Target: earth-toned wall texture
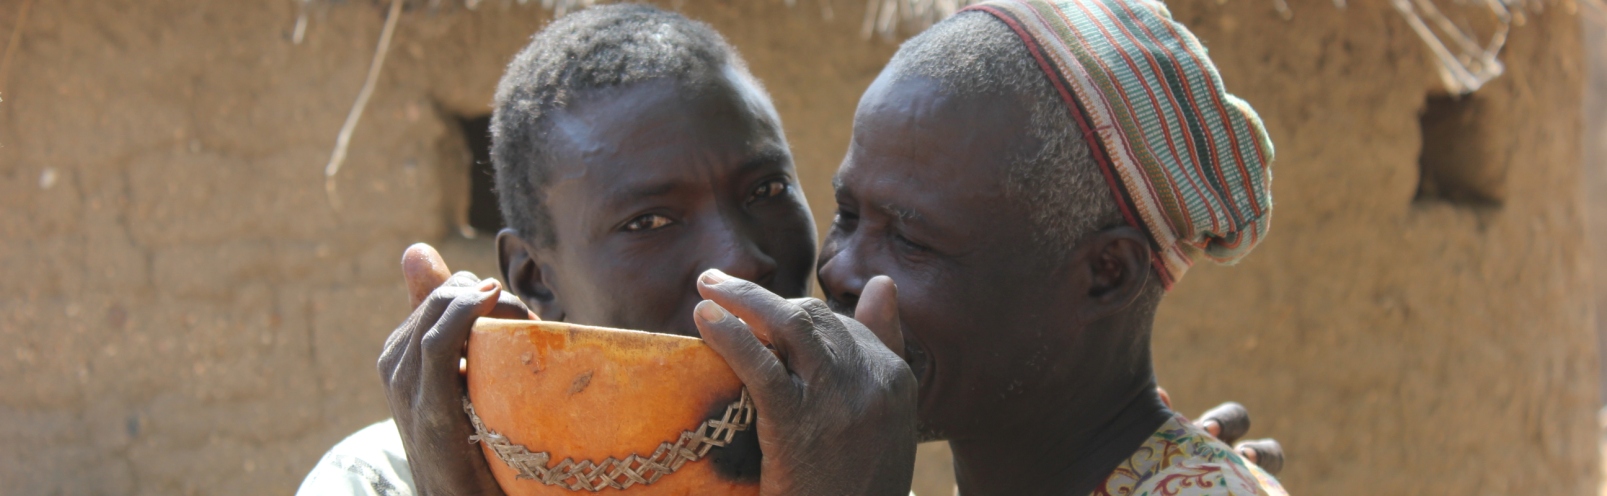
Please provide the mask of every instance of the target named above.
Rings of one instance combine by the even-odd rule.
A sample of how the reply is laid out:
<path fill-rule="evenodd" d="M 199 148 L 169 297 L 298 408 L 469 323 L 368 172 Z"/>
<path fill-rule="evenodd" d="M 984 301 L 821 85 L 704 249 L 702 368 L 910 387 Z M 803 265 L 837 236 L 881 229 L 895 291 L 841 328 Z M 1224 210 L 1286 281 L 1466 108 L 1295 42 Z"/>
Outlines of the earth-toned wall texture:
<path fill-rule="evenodd" d="M 1386 2 L 1350 2 L 1347 10 L 1318 12 L 1325 2 L 1309 2 L 1288 22 L 1272 22 L 1255 2 L 1171 2 L 1174 13 L 1200 35 L 1217 61 L 1227 84 L 1262 112 L 1277 148 L 1274 228 L 1266 242 L 1238 267 L 1197 266 L 1162 306 L 1155 339 L 1160 380 L 1179 396 L 1183 412 L 1193 412 L 1223 398 L 1244 398 L 1263 434 L 1282 440 L 1291 460 L 1286 479 L 1295 492 L 1313 494 L 1595 494 L 1597 373 L 1591 288 L 1580 197 L 1580 100 L 1584 73 L 1578 19 L 1558 8 L 1528 17 L 1526 25 L 1514 29 L 1502 57 L 1508 72 L 1463 101 L 1432 97 L 1437 85 L 1427 50 Z M 1437 172 L 1430 180 L 1420 173 L 1420 163 Z"/>
<path fill-rule="evenodd" d="M 1596 325 L 1598 336 L 1598 355 L 1603 366 L 1600 388 L 1602 404 L 1607 405 L 1607 319 L 1599 317 L 1599 309 L 1607 307 L 1607 270 L 1603 270 L 1601 260 L 1607 260 L 1607 15 L 1599 19 L 1586 22 L 1582 31 L 1587 70 L 1586 87 L 1582 109 L 1584 113 L 1583 144 L 1583 182 L 1587 224 L 1586 231 L 1593 268 L 1593 281 L 1596 289 L 1595 306 L 1598 310 Z M 1603 406 L 1597 417 L 1601 430 L 1599 440 L 1603 454 L 1604 473 L 1607 473 L 1607 406 Z M 1603 476 L 1600 495 L 1607 496 L 1607 476 Z"/>
<path fill-rule="evenodd" d="M 382 340 L 407 311 L 396 260 L 411 241 L 435 242 L 455 268 L 491 273 L 490 245 L 459 234 L 471 171 L 461 121 L 483 116 L 504 63 L 552 15 L 531 2 L 410 2 L 339 179 L 340 210 L 325 199 L 322 169 L 364 76 L 384 19 L 384 1 L 310 3 L 304 37 L 295 43 L 298 0 L 60 0 L 32 2 L 0 99 L 0 378 L 0 494 L 287 494 L 322 453 L 342 436 L 388 415 L 373 366 Z M 1185 413 L 1233 398 L 1255 412 L 1255 435 L 1278 437 L 1290 454 L 1284 481 L 1297 494 L 1591 494 L 1597 489 L 1597 359 L 1580 190 L 1582 58 L 1577 19 L 1560 8 L 1529 16 L 1502 54 L 1509 71 L 1466 101 L 1437 98 L 1427 51 L 1386 2 L 1296 2 L 1287 22 L 1266 1 L 1176 0 L 1170 7 L 1210 48 L 1229 87 L 1259 109 L 1277 145 L 1275 230 L 1265 245 L 1238 267 L 1198 266 L 1164 303 L 1155 342 L 1161 378 Z M 896 47 L 895 41 L 861 38 L 864 1 L 699 0 L 664 3 L 713 24 L 741 50 L 776 100 L 819 222 L 830 220 L 829 178 L 843 154 L 855 101 Z M 0 0 L 0 42 L 8 39 L 24 0 Z M 1432 185 L 1420 188 L 1420 163 L 1430 164 Z"/>
<path fill-rule="evenodd" d="M 1601 24 L 1586 23 L 1582 31 L 1587 66 L 1586 85 L 1582 107 L 1584 120 L 1582 144 L 1583 154 L 1584 200 L 1587 210 L 1586 232 L 1590 248 L 1590 259 L 1594 261 L 1607 260 L 1607 16 L 1603 16 Z M 1592 271 L 1596 290 L 1596 309 L 1607 307 L 1607 270 L 1598 268 Z M 1607 319 L 1598 317 L 1596 321 L 1599 347 L 1598 351 L 1603 363 L 1607 366 Z M 1607 367 L 1603 367 L 1600 388 L 1603 404 L 1607 405 Z M 1603 407 L 1603 421 L 1607 421 L 1607 406 Z M 1602 267 L 1600 262 L 1592 262 L 1593 267 Z"/>

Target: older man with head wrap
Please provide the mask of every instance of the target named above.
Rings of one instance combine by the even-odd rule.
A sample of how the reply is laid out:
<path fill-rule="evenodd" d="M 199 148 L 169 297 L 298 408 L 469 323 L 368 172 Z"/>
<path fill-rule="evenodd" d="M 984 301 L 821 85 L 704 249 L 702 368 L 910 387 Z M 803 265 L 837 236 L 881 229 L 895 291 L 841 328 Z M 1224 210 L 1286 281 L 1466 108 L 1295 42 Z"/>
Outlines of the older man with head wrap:
<path fill-rule="evenodd" d="M 1271 143 L 1253 110 L 1226 92 L 1202 45 L 1157 2 L 1146 0 L 1003 0 L 974 6 L 907 42 L 860 101 L 851 148 L 837 176 L 838 212 L 821 253 L 817 272 L 831 306 L 887 334 L 919 380 L 916 419 L 899 419 L 906 397 L 887 374 L 842 374 L 862 367 L 833 351 L 864 341 L 813 301 L 786 301 L 744 281 L 710 270 L 700 281 L 699 326 L 706 340 L 731 362 L 758 402 L 765 455 L 765 487 L 785 493 L 899 493 L 870 471 L 829 463 L 842 450 L 897 450 L 910 428 L 926 439 L 948 439 L 953 447 L 961 494 L 1283 494 L 1277 481 L 1167 408 L 1155 392 L 1149 344 L 1156 307 L 1199 253 L 1218 262 L 1235 262 L 1265 237 L 1270 219 Z M 811 398 L 846 396 L 859 401 L 859 423 L 883 423 L 885 437 L 838 436 L 851 431 L 833 423 L 838 412 L 814 411 Z M 754 336 L 770 341 L 778 353 L 767 351 Z M 873 276 L 890 276 L 896 291 Z"/>

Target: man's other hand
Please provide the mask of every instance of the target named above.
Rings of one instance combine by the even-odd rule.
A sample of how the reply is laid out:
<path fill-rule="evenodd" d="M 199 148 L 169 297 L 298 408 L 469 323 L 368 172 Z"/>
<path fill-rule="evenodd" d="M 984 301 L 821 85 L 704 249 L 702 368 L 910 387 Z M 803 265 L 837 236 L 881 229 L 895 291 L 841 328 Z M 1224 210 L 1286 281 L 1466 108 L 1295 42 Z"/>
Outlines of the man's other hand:
<path fill-rule="evenodd" d="M 427 244 L 414 244 L 404 252 L 402 264 L 414 312 L 388 337 L 377 365 L 390 408 L 403 441 L 414 482 L 421 495 L 470 494 L 502 494 L 478 445 L 468 442 L 474 431 L 462 407 L 467 387 L 459 369 L 471 327 L 478 317 L 529 319 L 531 314 L 513 295 L 504 292 L 496 279 L 481 279 L 465 271 L 451 276 L 439 254 Z"/>
<path fill-rule="evenodd" d="M 696 323 L 704 340 L 725 358 L 748 389 L 757 406 L 759 443 L 764 456 L 761 474 L 761 495 L 907 495 L 912 476 L 916 441 L 916 380 L 907 365 L 877 337 L 896 336 L 897 329 L 873 331 L 855 320 L 832 313 L 822 301 L 813 298 L 786 300 L 754 283 L 711 270 L 699 278 L 698 288 L 705 300 L 696 307 Z M 878 322 L 895 322 L 896 308 L 891 291 L 881 291 L 886 297 L 860 306 L 877 305 Z"/>

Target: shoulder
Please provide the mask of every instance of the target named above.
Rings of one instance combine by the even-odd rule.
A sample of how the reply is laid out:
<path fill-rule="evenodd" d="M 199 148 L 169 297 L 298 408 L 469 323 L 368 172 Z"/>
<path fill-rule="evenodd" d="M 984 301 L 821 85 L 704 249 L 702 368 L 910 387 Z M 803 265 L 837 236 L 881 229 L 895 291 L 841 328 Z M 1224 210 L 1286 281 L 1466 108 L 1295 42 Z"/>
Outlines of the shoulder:
<path fill-rule="evenodd" d="M 369 426 L 349 436 L 330 449 L 318 462 L 304 480 L 297 494 L 304 495 L 411 496 L 415 494 L 411 473 L 399 433 L 393 420 L 389 419 Z"/>
<path fill-rule="evenodd" d="M 1095 495 L 1125 494 L 1135 496 L 1287 496 L 1286 492 L 1272 476 L 1244 459 L 1230 448 L 1181 417 L 1176 417 L 1160 428 L 1126 461 L 1115 470 Z"/>
<path fill-rule="evenodd" d="M 1288 496 L 1280 484 L 1268 474 L 1251 464 L 1241 464 L 1222 461 L 1218 462 L 1184 462 L 1173 465 L 1156 473 L 1142 482 L 1132 494 L 1137 495 L 1218 496 Z"/>

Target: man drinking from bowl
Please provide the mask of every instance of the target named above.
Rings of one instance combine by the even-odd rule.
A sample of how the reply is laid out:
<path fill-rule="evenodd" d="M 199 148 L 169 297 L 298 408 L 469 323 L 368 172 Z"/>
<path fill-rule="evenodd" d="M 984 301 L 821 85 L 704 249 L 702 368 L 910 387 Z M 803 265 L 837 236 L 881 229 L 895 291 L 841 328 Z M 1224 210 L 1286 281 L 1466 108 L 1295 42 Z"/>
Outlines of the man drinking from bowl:
<path fill-rule="evenodd" d="M 1008 184 L 988 173 L 1025 168 L 980 166 L 1058 154 L 1035 163 L 1081 158 L 1067 128 L 1070 111 L 1046 112 L 1045 130 L 1020 131 L 1045 105 L 1028 105 L 1032 80 L 1017 69 L 1013 86 L 977 88 L 970 106 L 946 93 L 976 82 L 947 83 L 922 73 L 1019 56 L 1021 42 L 987 44 L 988 50 L 960 54 L 947 66 L 903 56 L 919 45 L 939 55 L 967 43 L 966 33 L 953 30 L 911 41 L 862 102 L 854 146 L 842 172 L 841 198 L 853 199 L 858 178 L 892 158 L 911 157 L 910 164 L 933 161 L 914 150 L 875 147 L 921 137 L 910 128 L 916 124 L 935 133 L 920 145 L 942 140 L 956 160 L 977 160 L 975 168 L 953 161 L 943 173 L 967 173 L 972 187 L 922 176 L 920 167 L 875 177 L 861 195 L 904 177 L 915 204 L 882 218 L 884 203 L 844 202 L 821 259 L 820 278 L 833 304 L 847 312 L 857 303 L 871 330 L 828 312 L 820 302 L 793 304 L 776 298 L 806 295 L 815 237 L 781 129 L 768 98 L 724 41 L 705 26 L 644 6 L 613 6 L 573 13 L 544 30 L 511 65 L 498 92 L 493 154 L 508 230 L 497 239 L 507 289 L 462 273 L 428 296 L 389 342 L 380 365 L 407 458 L 391 457 L 394 486 L 407 469 L 421 493 L 496 493 L 479 447 L 465 442 L 473 432 L 461 409 L 462 379 L 455 373 L 460 350 L 475 316 L 523 316 L 525 305 L 545 319 L 705 336 L 747 380 L 768 368 L 768 382 L 748 382 L 761 404 L 759 430 L 766 456 L 761 481 L 768 491 L 837 494 L 907 491 L 916 430 L 915 376 L 893 350 L 903 352 L 922 374 L 921 421 L 932 438 L 948 432 L 957 449 L 990 432 L 1001 435 L 1042 425 L 1046 418 L 1005 426 L 988 415 L 1013 404 L 1074 425 L 1041 430 L 1048 436 L 1063 428 L 1130 437 L 1155 425 L 1111 426 L 1112 413 L 1084 403 L 1134 405 L 1140 419 L 1162 420 L 1147 362 L 1147 316 L 1159 296 L 1126 261 L 1143 256 L 1134 230 L 1113 229 L 1100 248 L 1035 252 L 1050 237 L 1037 238 L 1088 214 L 1109 220 L 1108 209 L 1084 213 L 1061 197 L 1035 207 L 1028 186 L 1066 184 L 1052 174 Z M 1132 373 L 1120 379 L 1150 391 L 1112 400 L 1103 361 L 1067 363 L 1090 348 L 1121 340 L 1078 330 L 1104 324 L 1119 313 L 1127 325 Z M 738 314 L 782 308 L 811 320 L 809 328 L 775 329 L 752 317 L 748 329 L 771 341 L 786 361 L 752 361 L 767 350 L 731 320 L 692 317 L 700 299 L 697 288 Z M 946 318 L 934 331 L 970 324 L 976 337 L 997 336 L 991 345 L 953 342 L 989 351 L 977 363 L 1020 362 L 989 371 L 947 364 L 964 355 L 921 327 Z M 966 249 L 927 251 L 912 226 L 938 213 L 966 223 L 951 233 L 970 236 Z M 932 265 L 896 272 L 853 247 L 866 246 L 851 234 L 870 231 Z M 938 126 L 919 111 L 878 121 L 883 107 L 938 111 L 959 101 L 961 118 Z M 971 472 L 980 452 L 970 451 L 957 461 L 966 492 L 989 492 Z M 1063 458 L 1105 460 L 1108 448 L 1067 441 Z M 1093 282 L 1098 279 L 1102 298 L 1048 300 Z M 1094 369 L 1052 402 L 1042 402 L 1046 388 Z M 736 277 L 706 286 L 695 282 L 709 266 Z M 1027 316 L 1006 310 L 1080 307 L 1081 311 Z M 1100 276 L 1072 271 L 1096 252 Z M 950 202 L 973 209 L 923 212 L 916 209 Z M 799 334 L 842 338 L 812 348 Z M 415 266 L 439 263 L 420 250 L 409 259 Z M 903 291 L 903 310 L 893 307 L 894 279 Z M 1040 377 L 1003 377 L 1031 365 Z M 1059 281 L 1035 274 L 1041 268 L 1066 276 Z M 925 80 L 927 95 L 904 87 Z M 1127 304 L 1139 293 L 1152 297 L 1135 306 Z M 829 360 L 808 354 L 830 349 Z M 949 370 L 975 375 L 954 380 Z M 1004 379 L 1020 383 L 988 389 Z M 1022 334 L 1043 338 L 1023 344 Z M 946 292 L 932 285 L 959 284 Z"/>

